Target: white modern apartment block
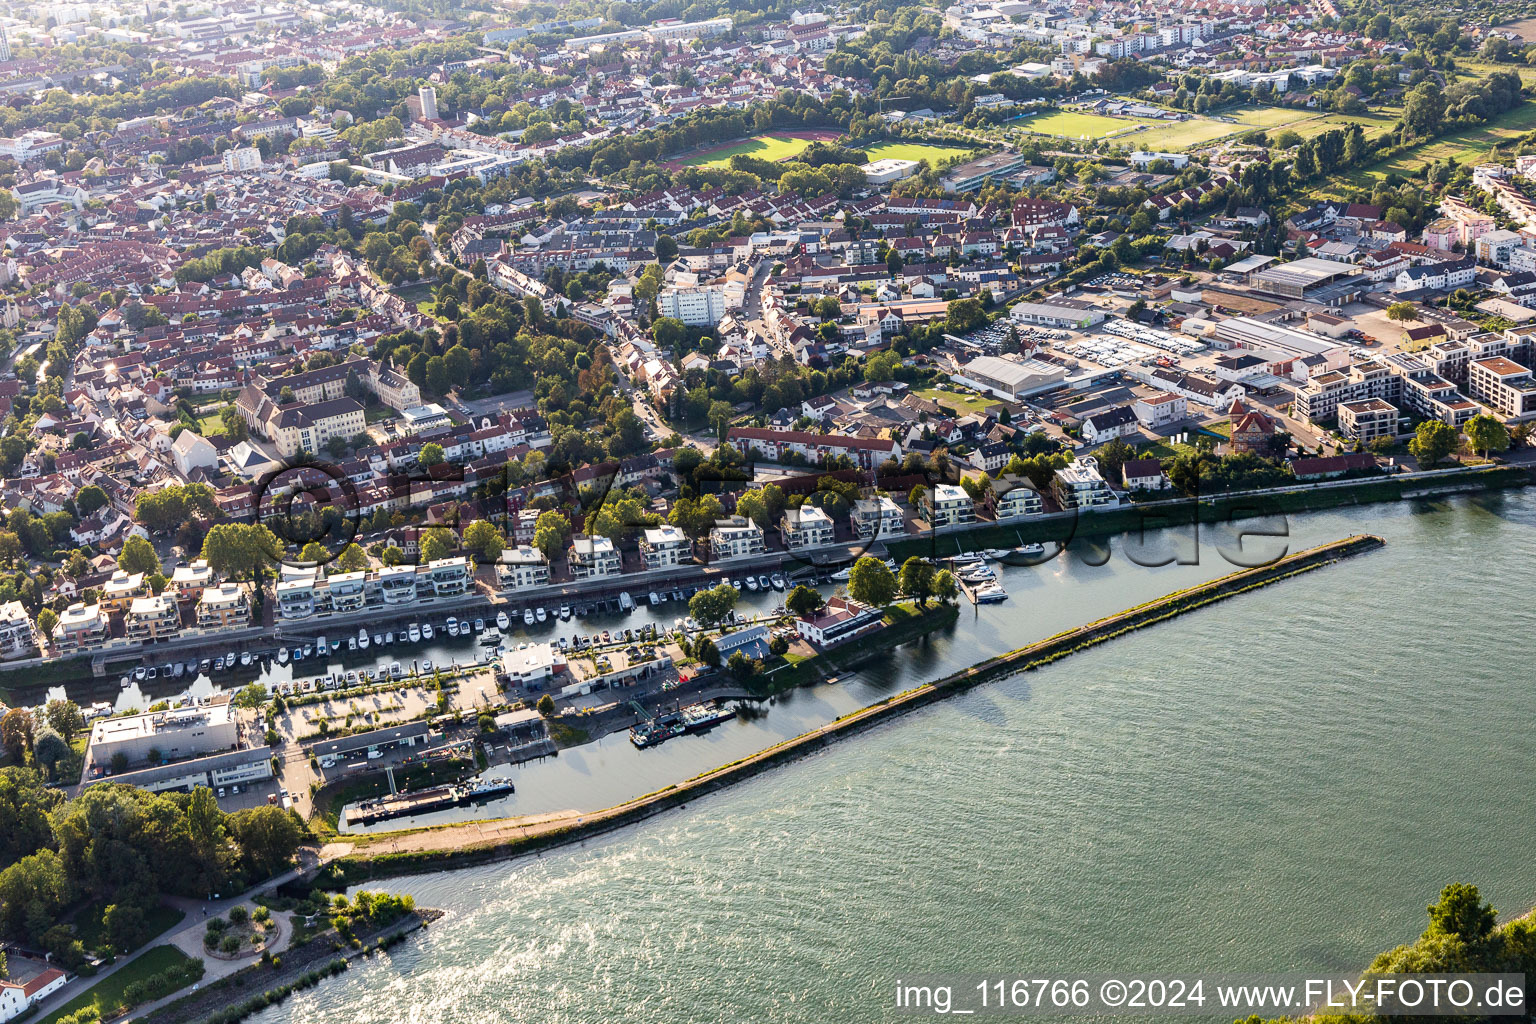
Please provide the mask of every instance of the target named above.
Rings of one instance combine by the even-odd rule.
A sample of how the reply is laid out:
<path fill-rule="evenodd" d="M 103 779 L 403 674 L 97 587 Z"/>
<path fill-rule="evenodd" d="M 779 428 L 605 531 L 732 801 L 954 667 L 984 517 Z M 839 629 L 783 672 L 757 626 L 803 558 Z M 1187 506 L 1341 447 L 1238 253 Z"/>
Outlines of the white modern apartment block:
<path fill-rule="evenodd" d="M 18 601 L 11 601 L 0 605 L 0 657 L 13 657 L 26 654 L 38 645 L 32 619 L 23 605 Z"/>
<path fill-rule="evenodd" d="M 656 298 L 658 311 L 661 316 L 675 318 L 691 326 L 716 326 L 728 310 L 724 285 L 694 285 L 689 286 L 668 286 L 660 290 Z"/>
<path fill-rule="evenodd" d="M 622 569 L 621 556 L 609 538 L 602 536 L 592 537 L 578 536 L 573 538 L 568 550 L 568 558 L 572 577 L 576 579 L 617 575 Z"/>
<path fill-rule="evenodd" d="M 764 530 L 748 517 L 739 515 L 723 520 L 718 520 L 710 533 L 710 551 L 712 559 L 717 560 L 764 554 L 766 550 Z"/>
<path fill-rule="evenodd" d="M 851 517 L 857 535 L 863 539 L 869 539 L 899 536 L 905 534 L 905 518 L 900 506 L 888 496 L 879 496 L 875 498 L 857 500 L 854 504 Z"/>
<path fill-rule="evenodd" d="M 674 525 L 663 524 L 656 528 L 644 530 L 640 544 L 644 569 L 651 570 L 681 565 L 691 560 L 692 543 L 685 533 Z"/>
<path fill-rule="evenodd" d="M 76 602 L 64 610 L 54 628 L 54 645 L 60 654 L 70 654 L 104 645 L 110 637 L 108 614 L 97 604 L 87 605 Z"/>
<path fill-rule="evenodd" d="M 197 605 L 196 624 L 199 629 L 229 629 L 244 628 L 250 625 L 251 606 L 243 587 L 233 582 L 206 588 L 202 591 Z"/>
<path fill-rule="evenodd" d="M 1035 488 L 1027 484 L 1020 483 L 1009 486 L 1006 482 L 1001 482 L 1010 488 L 998 496 L 995 509 L 997 521 L 1002 522 L 1042 513 L 1044 509 L 1041 495 Z"/>
<path fill-rule="evenodd" d="M 1536 415 L 1536 381 L 1532 381 L 1532 371 L 1503 356 L 1473 360 L 1469 365 L 1468 390 L 1473 398 L 1488 405 L 1508 419 L 1526 419 Z"/>
<path fill-rule="evenodd" d="M 246 172 L 260 169 L 263 165 L 263 160 L 259 149 L 253 146 L 232 148 L 225 151 L 221 158 L 221 163 L 224 170 L 228 172 Z"/>
<path fill-rule="evenodd" d="M 1346 437 L 1368 443 L 1380 437 L 1392 438 L 1396 435 L 1399 413 L 1396 407 L 1383 399 L 1372 398 L 1341 403 L 1338 409 L 1338 424 L 1341 433 Z"/>
<path fill-rule="evenodd" d="M 549 566 L 541 551 L 525 543 L 515 547 L 505 548 L 501 553 L 497 570 L 499 584 L 505 589 L 521 589 L 546 585 L 549 581 Z"/>
<path fill-rule="evenodd" d="M 975 522 L 974 505 L 968 493 L 957 485 L 939 484 L 925 493 L 923 501 L 925 510 L 930 523 L 933 527 L 956 526 Z"/>
<path fill-rule="evenodd" d="M 802 549 L 830 545 L 835 539 L 834 525 L 829 515 L 823 510 L 814 506 L 785 509 L 781 525 L 781 533 L 786 547 L 792 549 Z"/>
<path fill-rule="evenodd" d="M 1120 501 L 1100 473 L 1097 460 L 1091 457 L 1077 460 L 1058 470 L 1053 481 L 1053 486 L 1058 503 L 1063 509 L 1088 508 L 1117 505 Z"/>

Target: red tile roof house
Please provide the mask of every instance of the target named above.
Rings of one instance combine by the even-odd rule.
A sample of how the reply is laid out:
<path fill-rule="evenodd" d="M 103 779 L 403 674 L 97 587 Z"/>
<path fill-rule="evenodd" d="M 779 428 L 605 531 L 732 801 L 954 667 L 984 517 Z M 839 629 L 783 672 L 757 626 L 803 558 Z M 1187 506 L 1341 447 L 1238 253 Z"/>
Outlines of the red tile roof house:
<path fill-rule="evenodd" d="M 0 1021 L 7 1021 L 17 1018 L 42 999 L 63 987 L 67 980 L 67 974 L 56 968 L 50 968 L 41 972 L 24 983 L 0 979 Z"/>
<path fill-rule="evenodd" d="M 816 615 L 797 617 L 796 627 L 802 637 L 821 648 L 833 647 L 884 627 L 882 611 L 834 595 Z"/>

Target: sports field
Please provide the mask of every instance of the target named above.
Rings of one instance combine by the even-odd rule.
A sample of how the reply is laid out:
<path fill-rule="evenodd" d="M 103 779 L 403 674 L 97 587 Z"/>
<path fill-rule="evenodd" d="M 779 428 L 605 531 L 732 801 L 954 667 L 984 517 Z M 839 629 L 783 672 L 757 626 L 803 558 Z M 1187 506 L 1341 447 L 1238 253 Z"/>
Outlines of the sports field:
<path fill-rule="evenodd" d="M 815 140 L 806 132 L 804 136 L 776 133 L 756 136 L 749 139 L 699 152 L 671 161 L 677 166 L 728 167 L 732 157 L 739 154 L 776 162 L 788 160 L 800 154 Z"/>
<path fill-rule="evenodd" d="M 1147 130 L 1124 137 L 1123 141 L 1142 150 L 1164 152 L 1182 152 L 1249 129 L 1243 126 L 1196 117 L 1190 120 L 1166 122 L 1150 122 Z"/>
<path fill-rule="evenodd" d="M 935 169 L 947 161 L 967 157 L 974 151 L 963 147 L 918 143 L 888 141 L 873 144 L 862 148 L 871 161 L 882 159 L 896 159 L 926 161 Z"/>
<path fill-rule="evenodd" d="M 1019 128 L 1032 133 L 1076 139 L 1086 136 L 1091 139 L 1102 138 L 1112 133 L 1127 131 L 1144 122 L 1130 119 L 1114 118 L 1101 115 L 1058 110 L 1048 114 L 1038 115 L 1016 123 Z"/>

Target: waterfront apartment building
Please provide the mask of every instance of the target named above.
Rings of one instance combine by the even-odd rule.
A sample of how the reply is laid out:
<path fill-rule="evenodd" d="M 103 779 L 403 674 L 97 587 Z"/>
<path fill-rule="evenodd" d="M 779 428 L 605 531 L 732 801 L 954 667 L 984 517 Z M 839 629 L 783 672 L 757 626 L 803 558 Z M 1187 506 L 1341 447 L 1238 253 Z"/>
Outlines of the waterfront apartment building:
<path fill-rule="evenodd" d="M 541 551 L 527 544 L 520 544 L 515 547 L 505 548 L 500 555 L 497 568 L 498 583 L 504 589 L 520 589 L 548 585 L 550 576 L 548 564 Z"/>
<path fill-rule="evenodd" d="M 1056 472 L 1053 482 L 1053 490 L 1058 503 L 1062 509 L 1093 508 L 1118 505 L 1119 499 L 1101 475 L 1096 458 L 1088 457 L 1074 461 Z"/>
<path fill-rule="evenodd" d="M 1391 438 L 1396 436 L 1399 413 L 1397 407 L 1381 399 L 1373 398 L 1341 403 L 1338 410 L 1338 424 L 1340 432 L 1346 437 L 1368 444 L 1378 438 Z"/>
<path fill-rule="evenodd" d="M 799 508 L 786 508 L 781 523 L 781 533 L 785 546 L 790 549 L 802 549 L 830 545 L 835 541 L 835 531 L 833 522 L 828 514 L 818 507 L 806 505 Z"/>
<path fill-rule="evenodd" d="M 835 646 L 870 632 L 883 628 L 883 614 L 878 610 L 842 597 L 834 596 L 814 615 L 798 617 L 795 622 L 797 631 L 805 639 L 821 648 Z"/>
<path fill-rule="evenodd" d="M 958 526 L 975 522 L 974 505 L 968 493 L 958 485 L 939 484 L 924 493 L 923 500 L 924 512 L 931 526 L 937 527 Z"/>
<path fill-rule="evenodd" d="M 1473 398 L 1483 402 L 1508 420 L 1524 420 L 1536 415 L 1536 381 L 1532 381 L 1532 371 L 1502 356 L 1495 356 L 1490 358 L 1476 359 L 1469 364 L 1468 387 Z"/>
<path fill-rule="evenodd" d="M 1008 488 L 1000 492 L 996 499 L 995 513 L 998 522 L 1003 522 L 1043 513 L 1044 509 L 1042 497 L 1034 487 L 1026 483 L 1011 484 L 1007 481 L 994 481 L 994 488 Z"/>
<path fill-rule="evenodd" d="M 149 594 L 149 587 L 142 572 L 131 574 L 119 569 L 102 585 L 99 603 L 102 611 L 109 614 L 126 611 L 135 599 Z"/>
<path fill-rule="evenodd" d="M 643 530 L 640 546 L 644 568 L 650 570 L 677 566 L 692 561 L 692 542 L 684 532 L 675 526 L 663 523 L 656 528 Z"/>
<path fill-rule="evenodd" d="M 10 658 L 27 654 L 38 646 L 33 620 L 23 605 L 18 601 L 11 601 L 0 604 L 0 657 Z"/>
<path fill-rule="evenodd" d="M 717 520 L 710 533 L 710 551 L 712 559 L 718 560 L 764 554 L 766 550 L 765 536 L 762 528 L 746 516 L 737 515 L 723 520 Z"/>
<path fill-rule="evenodd" d="M 281 578 L 274 588 L 279 618 L 287 620 L 303 619 L 316 614 L 344 614 L 362 611 L 367 608 L 404 607 L 424 600 L 461 595 L 468 591 L 473 577 L 468 559 L 462 556 L 451 556 L 415 566 L 406 565 L 323 576 L 316 567 L 283 567 Z"/>
<path fill-rule="evenodd" d="M 179 606 L 172 595 L 162 593 L 134 599 L 124 617 L 124 632 L 127 639 L 147 643 L 151 643 L 179 636 L 181 628 Z"/>
<path fill-rule="evenodd" d="M 164 591 L 180 602 L 197 602 L 207 588 L 214 585 L 214 575 L 206 561 L 199 559 L 175 569 Z"/>
<path fill-rule="evenodd" d="M 748 457 L 756 456 L 780 463 L 788 456 L 797 455 L 814 465 L 824 458 L 840 455 L 846 456 L 859 468 L 871 470 L 888 459 L 900 459 L 903 453 L 897 441 L 888 439 L 816 434 L 800 431 L 790 431 L 750 427 L 732 427 L 726 439 Z"/>
<path fill-rule="evenodd" d="M 611 539 L 604 536 L 591 537 L 579 535 L 573 538 L 568 550 L 568 560 L 572 577 L 578 579 L 616 575 L 622 571 L 622 560 Z"/>
<path fill-rule="evenodd" d="M 905 518 L 900 506 L 889 497 L 884 495 L 873 498 L 856 500 L 851 515 L 852 524 L 858 536 L 863 539 L 898 537 L 905 533 Z"/>
<path fill-rule="evenodd" d="M 244 588 L 235 583 L 229 582 L 207 588 L 202 591 L 197 605 L 196 624 L 198 629 L 236 629 L 249 627 L 251 617 L 251 605 Z"/>
<path fill-rule="evenodd" d="M 87 605 L 76 602 L 65 609 L 54 628 L 53 643 L 61 656 L 99 647 L 105 644 L 110 637 L 109 615 L 97 604 Z"/>

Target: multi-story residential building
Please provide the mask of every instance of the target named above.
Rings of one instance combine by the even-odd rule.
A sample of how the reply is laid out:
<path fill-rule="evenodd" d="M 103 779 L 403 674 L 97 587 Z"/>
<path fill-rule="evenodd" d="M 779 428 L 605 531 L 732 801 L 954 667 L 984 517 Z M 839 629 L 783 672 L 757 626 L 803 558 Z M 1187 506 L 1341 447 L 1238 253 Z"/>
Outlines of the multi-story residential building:
<path fill-rule="evenodd" d="M 99 604 L 102 610 L 107 613 L 124 612 L 136 598 L 144 596 L 150 592 L 143 573 L 128 573 L 120 568 L 103 584 Z"/>
<path fill-rule="evenodd" d="M 1053 482 L 1054 493 L 1060 507 L 1064 509 L 1091 508 L 1117 505 L 1120 500 L 1101 475 L 1096 458 L 1088 457 L 1072 462 L 1056 472 Z"/>
<path fill-rule="evenodd" d="M 416 566 L 405 564 L 382 567 L 377 574 L 380 598 L 386 606 L 406 605 L 414 603 L 417 597 L 417 575 Z"/>
<path fill-rule="evenodd" d="M 644 530 L 640 544 L 644 569 L 651 570 L 680 565 L 691 560 L 692 552 L 692 543 L 685 533 L 674 525 L 662 524 L 656 528 Z"/>
<path fill-rule="evenodd" d="M 766 550 L 764 530 L 748 517 L 739 515 L 716 522 L 710 533 L 710 550 L 712 559 L 717 560 L 763 554 Z"/>
<path fill-rule="evenodd" d="M 822 508 L 806 505 L 799 508 L 786 508 L 781 523 L 781 534 L 786 547 L 795 550 L 831 545 L 835 539 L 835 528 L 831 518 Z"/>
<path fill-rule="evenodd" d="M 417 566 L 417 590 L 419 595 L 441 597 L 461 595 L 467 592 L 472 578 L 469 561 L 465 556 L 450 556 Z"/>
<path fill-rule="evenodd" d="M 1369 398 L 1382 398 L 1388 401 L 1396 401 L 1401 389 L 1400 377 L 1387 364 L 1374 360 L 1365 360 L 1352 365 L 1345 370 L 1332 371 L 1314 376 L 1295 394 L 1294 415 L 1317 422 L 1325 422 L 1336 418 L 1338 406 L 1345 401 L 1356 401 Z"/>
<path fill-rule="evenodd" d="M 1526 419 L 1536 415 L 1536 381 L 1532 381 L 1532 371 L 1502 356 L 1472 360 L 1469 366 L 1469 390 L 1473 398 L 1483 402 L 1510 420 Z"/>
<path fill-rule="evenodd" d="M 527 544 L 522 544 L 506 548 L 501 552 L 497 569 L 498 581 L 504 589 L 519 589 L 547 585 L 550 577 L 548 564 L 541 551 Z"/>
<path fill-rule="evenodd" d="M 931 526 L 940 527 L 961 525 L 975 522 L 974 505 L 968 493 L 958 485 L 938 484 L 924 493 L 923 500 L 924 512 Z"/>
<path fill-rule="evenodd" d="M 1004 480 L 998 480 L 993 483 L 997 495 L 995 509 L 996 519 L 1000 522 L 1009 521 L 1031 515 L 1041 514 L 1044 510 L 1043 501 L 1039 492 L 1029 483 L 1014 483 Z"/>
<path fill-rule="evenodd" d="M 33 621 L 26 609 L 19 601 L 10 601 L 0 605 L 0 657 L 14 657 L 26 654 L 38 646 Z"/>
<path fill-rule="evenodd" d="M 852 524 L 858 536 L 863 539 L 898 537 L 905 533 L 905 518 L 900 506 L 888 496 L 882 495 L 874 498 L 857 500 L 854 504 L 851 515 Z"/>
<path fill-rule="evenodd" d="M 76 602 L 65 609 L 54 628 L 54 645 L 60 654 L 65 655 L 102 646 L 110 638 L 110 625 L 108 615 L 98 604 L 88 605 Z"/>
<path fill-rule="evenodd" d="M 1340 432 L 1346 437 L 1366 443 L 1381 437 L 1390 438 L 1396 436 L 1399 413 L 1397 407 L 1381 399 L 1373 398 L 1341 403 L 1338 409 L 1338 423 Z"/>
<path fill-rule="evenodd" d="M 326 576 L 317 587 L 317 591 L 323 592 L 329 611 L 336 613 L 345 613 L 359 611 L 366 607 L 368 602 L 368 573 L 362 570 L 351 572 L 339 573 Z"/>
<path fill-rule="evenodd" d="M 621 571 L 622 565 L 621 557 L 610 539 L 604 536 L 591 537 L 579 535 L 573 538 L 568 550 L 568 560 L 572 576 L 577 579 L 615 575 Z"/>
<path fill-rule="evenodd" d="M 732 427 L 727 436 L 728 442 L 734 445 L 745 455 L 754 455 L 776 462 L 783 462 L 788 456 L 796 455 L 814 464 L 827 457 L 846 456 L 858 467 L 868 470 L 891 458 L 901 459 L 902 453 L 899 443 L 888 439 L 816 434 L 806 432 L 747 427 Z"/>
<path fill-rule="evenodd" d="M 220 585 L 206 588 L 202 591 L 197 605 L 196 624 L 198 629 L 231 629 L 244 628 L 250 625 L 251 606 L 244 588 L 235 583 L 227 582 Z"/>
<path fill-rule="evenodd" d="M 180 602 L 193 602 L 198 600 L 206 589 L 214 584 L 214 575 L 206 561 L 199 559 L 175 569 L 164 591 Z"/>
<path fill-rule="evenodd" d="M 704 285 L 678 286 L 670 285 L 660 290 L 656 297 L 659 315 L 675 318 L 691 326 L 715 326 L 728 312 L 724 286 L 705 284 Z"/>
<path fill-rule="evenodd" d="M 352 398 L 343 398 L 308 406 L 297 405 L 277 410 L 262 426 L 281 455 L 291 458 L 301 452 L 319 453 L 332 438 L 339 437 L 349 439 L 363 433 L 366 427 L 366 414 L 362 405 Z"/>
<path fill-rule="evenodd" d="M 316 591 L 319 583 L 319 573 L 317 568 L 284 566 L 281 570 L 279 579 L 274 588 L 279 617 L 286 619 L 302 619 L 314 614 L 319 608 Z"/>

